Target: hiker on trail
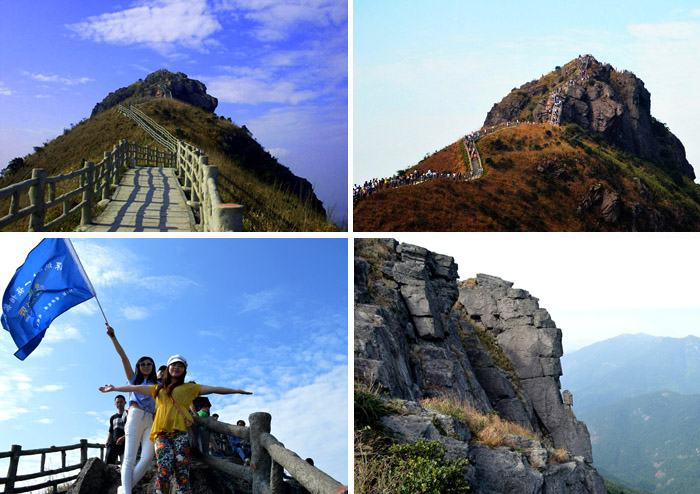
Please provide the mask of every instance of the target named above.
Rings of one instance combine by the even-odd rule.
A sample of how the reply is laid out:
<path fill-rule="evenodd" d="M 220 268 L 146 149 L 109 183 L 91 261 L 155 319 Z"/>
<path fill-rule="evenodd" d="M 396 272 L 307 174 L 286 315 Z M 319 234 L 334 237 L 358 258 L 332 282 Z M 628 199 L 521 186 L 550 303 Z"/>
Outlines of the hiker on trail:
<path fill-rule="evenodd" d="M 107 438 L 105 442 L 106 449 L 105 460 L 105 464 L 118 464 L 123 457 L 124 453 L 124 428 L 128 412 L 124 409 L 126 402 L 124 395 L 117 395 L 114 402 L 117 409 L 118 413 L 111 416 L 109 420 L 110 426 Z"/>
<path fill-rule="evenodd" d="M 135 393 L 129 393 L 129 419 L 126 423 L 126 437 L 124 449 L 124 459 L 121 474 L 122 485 L 119 493 L 131 494 L 133 488 L 149 469 L 154 455 L 154 446 L 149 436 L 155 412 L 155 401 L 150 397 Z M 128 357 L 120 344 L 112 327 L 107 324 L 107 332 L 122 362 L 127 380 L 131 384 L 138 385 L 142 384 L 149 385 L 158 383 L 153 359 L 147 356 L 140 357 L 133 371 Z M 138 464 L 135 463 L 139 446 L 141 446 L 141 456 Z"/>
<path fill-rule="evenodd" d="M 178 494 L 190 494 L 189 472 L 190 458 L 190 448 L 188 436 L 188 427 L 193 422 L 187 411 L 193 400 L 198 396 L 210 394 L 244 394 L 249 395 L 253 393 L 238 389 L 202 385 L 184 382 L 187 372 L 187 360 L 180 355 L 174 355 L 169 358 L 162 383 L 155 385 L 129 385 L 115 386 L 108 384 L 98 389 L 102 392 L 121 391 L 139 393 L 154 398 L 156 403 L 156 413 L 149 438 L 155 442 L 157 465 L 156 494 L 170 494 L 171 477 L 175 476 L 177 490 Z"/>

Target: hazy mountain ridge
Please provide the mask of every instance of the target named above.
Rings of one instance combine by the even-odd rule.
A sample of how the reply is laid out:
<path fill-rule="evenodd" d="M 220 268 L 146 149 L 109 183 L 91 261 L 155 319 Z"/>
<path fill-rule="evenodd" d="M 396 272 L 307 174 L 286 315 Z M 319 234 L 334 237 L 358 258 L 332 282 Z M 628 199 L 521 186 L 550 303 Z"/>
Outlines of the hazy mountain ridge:
<path fill-rule="evenodd" d="M 658 337 L 639 333 L 622 335 L 588 346 L 566 355 L 562 359 L 563 372 L 562 386 L 573 392 L 574 409 L 589 428 L 597 468 L 604 476 L 657 493 L 670 494 L 686 494 L 700 491 L 700 479 L 696 473 L 700 468 L 700 430 L 697 426 L 700 421 L 700 338 L 693 336 L 682 338 Z"/>

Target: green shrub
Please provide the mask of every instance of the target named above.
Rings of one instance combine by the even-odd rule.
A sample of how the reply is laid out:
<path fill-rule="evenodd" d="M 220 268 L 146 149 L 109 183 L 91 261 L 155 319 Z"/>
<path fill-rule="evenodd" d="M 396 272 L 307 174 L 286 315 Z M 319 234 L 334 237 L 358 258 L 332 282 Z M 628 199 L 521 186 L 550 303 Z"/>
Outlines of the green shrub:
<path fill-rule="evenodd" d="M 447 448 L 441 443 L 424 439 L 420 439 L 413 443 L 391 446 L 389 452 L 392 456 L 392 476 L 396 482 L 396 493 L 403 494 L 457 494 L 465 492 L 469 487 L 464 480 L 465 470 L 468 464 L 468 459 L 443 460 Z"/>
<path fill-rule="evenodd" d="M 355 429 L 360 429 L 364 427 L 380 428 L 379 418 L 387 414 L 388 412 L 382 400 L 374 394 L 361 388 L 362 387 L 356 385 L 354 392 L 354 415 Z"/>

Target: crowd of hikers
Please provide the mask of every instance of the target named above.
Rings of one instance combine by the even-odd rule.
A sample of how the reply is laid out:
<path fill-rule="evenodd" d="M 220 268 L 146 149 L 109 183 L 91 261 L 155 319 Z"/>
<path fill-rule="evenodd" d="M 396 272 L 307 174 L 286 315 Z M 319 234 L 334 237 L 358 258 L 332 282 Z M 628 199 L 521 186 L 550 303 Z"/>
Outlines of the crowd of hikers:
<path fill-rule="evenodd" d="M 553 125 L 560 125 L 561 109 L 563 103 L 562 90 L 561 86 L 552 91 L 547 110 L 548 121 Z M 588 72 L 588 67 L 593 59 L 592 55 L 589 54 L 585 55 L 579 55 L 577 62 L 577 69 L 579 73 L 578 77 L 572 77 L 568 82 L 569 85 L 581 85 L 590 78 L 590 74 Z"/>
<path fill-rule="evenodd" d="M 501 128 L 515 126 L 528 122 L 523 122 L 517 120 L 513 122 L 509 121 L 495 126 L 481 128 L 464 136 L 464 143 L 470 162 L 470 169 L 465 172 L 434 172 L 430 170 L 426 172 L 422 172 L 418 170 L 408 173 L 399 174 L 386 178 L 375 178 L 365 181 L 363 185 L 355 184 L 353 187 L 353 204 L 355 205 L 376 192 L 387 189 L 395 188 L 407 185 L 412 185 L 438 178 L 447 178 L 455 180 L 466 181 L 480 178 L 482 171 L 473 169 L 471 165 L 471 161 L 478 158 L 478 152 L 476 146 L 476 142 L 481 138 Z"/>
<path fill-rule="evenodd" d="M 356 204 L 377 191 L 421 183 L 438 178 L 448 178 L 456 180 L 465 180 L 465 175 L 461 172 L 435 172 L 430 170 L 424 172 L 416 170 L 402 174 L 384 178 L 374 178 L 364 182 L 362 185 L 355 184 L 353 187 L 353 203 Z"/>

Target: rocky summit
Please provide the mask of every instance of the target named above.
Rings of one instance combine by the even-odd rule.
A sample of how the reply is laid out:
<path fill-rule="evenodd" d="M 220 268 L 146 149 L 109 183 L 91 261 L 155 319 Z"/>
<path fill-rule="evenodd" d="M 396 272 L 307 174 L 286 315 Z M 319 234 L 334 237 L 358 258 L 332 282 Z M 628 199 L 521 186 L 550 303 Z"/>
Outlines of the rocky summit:
<path fill-rule="evenodd" d="M 145 79 L 136 82 L 126 87 L 121 88 L 111 93 L 100 102 L 96 104 L 91 113 L 92 117 L 129 99 L 140 100 L 160 97 L 177 99 L 213 113 L 218 104 L 218 99 L 207 94 L 206 87 L 202 82 L 188 78 L 186 74 L 179 72 L 173 73 L 165 69 L 161 69 L 148 75 Z"/>
<path fill-rule="evenodd" d="M 394 431 L 394 436 L 410 442 L 422 437 L 439 441 L 446 446 L 449 458 L 469 458 L 469 466 L 465 478 L 474 493 L 604 493 L 603 480 L 592 466 L 591 440 L 585 424 L 577 420 L 572 410 L 569 392 L 565 403 L 560 390 L 562 335 L 551 317 L 526 290 L 513 288 L 513 284 L 497 277 L 481 274 L 460 283 L 453 258 L 389 239 L 356 239 L 355 244 L 355 297 L 354 360 L 355 380 L 381 390 L 401 407 L 400 413 L 381 418 L 384 426 Z M 509 434 L 504 441 L 505 445 L 493 448 L 475 441 L 463 423 L 422 406 L 417 402 L 425 397 L 455 397 L 486 414 L 493 413 L 532 432 L 541 441 Z M 569 459 L 561 463 L 551 461 L 551 448 L 565 449 Z"/>
<path fill-rule="evenodd" d="M 680 141 L 666 126 L 651 115 L 651 96 L 643 81 L 630 71 L 618 71 L 609 64 L 599 62 L 591 54 L 577 58 L 537 80 L 532 81 L 512 90 L 502 101 L 494 105 L 488 113 L 484 123 L 485 127 L 518 120 L 530 120 L 536 122 L 545 122 L 550 120 L 551 101 L 557 99 L 559 124 L 574 123 L 586 130 L 601 134 L 607 142 L 641 158 L 664 163 L 668 166 L 676 169 L 693 180 L 696 174 L 686 158 L 684 147 Z"/>

